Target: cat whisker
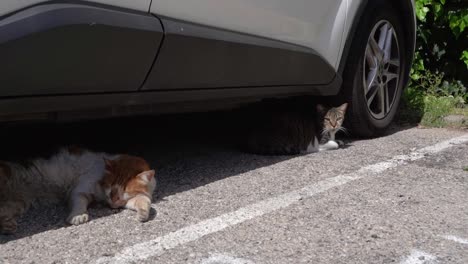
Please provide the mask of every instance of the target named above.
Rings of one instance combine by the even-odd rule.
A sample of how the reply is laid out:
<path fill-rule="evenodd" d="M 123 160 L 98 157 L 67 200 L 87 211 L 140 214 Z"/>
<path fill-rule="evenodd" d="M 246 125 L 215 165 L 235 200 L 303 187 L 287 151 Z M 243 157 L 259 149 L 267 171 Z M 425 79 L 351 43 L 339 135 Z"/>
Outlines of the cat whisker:
<path fill-rule="evenodd" d="M 349 132 L 345 127 L 341 127 L 337 130 L 339 131 L 343 131 L 342 132 L 349 136 Z"/>

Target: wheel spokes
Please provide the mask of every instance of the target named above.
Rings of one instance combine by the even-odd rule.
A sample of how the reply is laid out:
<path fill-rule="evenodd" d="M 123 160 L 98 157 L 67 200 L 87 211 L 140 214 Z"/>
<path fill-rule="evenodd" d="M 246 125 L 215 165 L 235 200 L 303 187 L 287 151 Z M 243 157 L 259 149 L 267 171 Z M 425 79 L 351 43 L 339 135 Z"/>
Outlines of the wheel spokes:
<path fill-rule="evenodd" d="M 365 90 L 366 95 L 367 93 L 372 87 L 372 86 L 376 85 L 376 81 L 378 73 L 378 71 L 377 67 L 371 69 L 368 75 Z"/>
<path fill-rule="evenodd" d="M 382 61 L 384 56 L 384 52 L 383 51 L 380 47 L 376 40 L 372 37 L 371 37 L 368 44 L 370 49 L 372 53 L 372 56 L 375 57 L 378 62 Z"/>
<path fill-rule="evenodd" d="M 397 67 L 401 66 L 400 65 L 400 60 L 398 59 L 390 59 L 385 62 L 392 66 Z"/>
<path fill-rule="evenodd" d="M 382 48 L 384 52 L 384 62 L 388 61 L 390 59 L 392 46 L 393 36 L 393 29 L 390 25 L 386 28 L 388 29 L 386 33 L 385 39 L 385 43 L 383 48 Z"/>
<path fill-rule="evenodd" d="M 384 118 L 391 110 L 395 101 L 395 98 L 398 94 L 401 62 L 397 36 L 391 23 L 383 19 L 375 25 L 369 37 L 365 52 L 363 78 L 363 89 L 368 109 L 374 118 L 379 119 Z"/>
<path fill-rule="evenodd" d="M 388 90 L 388 88 L 385 84 L 385 86 L 382 85 L 379 90 L 379 96 L 380 110 L 380 114 L 384 114 L 388 113 L 390 106 Z"/>
<path fill-rule="evenodd" d="M 370 68 L 377 68 L 378 66 L 378 60 L 376 56 L 374 54 L 372 49 L 368 43 L 366 50 L 366 61 Z"/>
<path fill-rule="evenodd" d="M 385 71 L 383 74 L 384 79 L 384 83 L 386 84 L 392 80 L 398 78 L 399 76 L 398 74 L 389 72 L 390 71 Z"/>
<path fill-rule="evenodd" d="M 367 104 L 369 108 L 375 99 L 378 93 L 380 89 L 380 86 L 377 85 L 377 86 L 372 87 L 372 89 L 370 89 L 366 96 L 367 98 Z"/>
<path fill-rule="evenodd" d="M 378 46 L 382 49 L 384 49 L 386 42 L 386 41 L 388 34 L 389 28 L 389 24 L 387 23 L 385 23 L 380 29 L 378 44 Z"/>

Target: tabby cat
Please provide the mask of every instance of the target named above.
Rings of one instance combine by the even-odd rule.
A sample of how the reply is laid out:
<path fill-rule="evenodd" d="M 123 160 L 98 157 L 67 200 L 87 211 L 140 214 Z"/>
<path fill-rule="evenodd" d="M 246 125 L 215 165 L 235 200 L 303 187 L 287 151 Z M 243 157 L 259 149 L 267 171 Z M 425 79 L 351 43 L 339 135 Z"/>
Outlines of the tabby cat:
<path fill-rule="evenodd" d="M 252 153 L 264 155 L 291 155 L 318 152 L 319 151 L 337 149 L 339 146 L 335 139 L 335 134 L 339 131 L 345 129 L 342 127 L 347 107 L 347 103 L 337 107 L 327 108 L 321 105 L 317 105 L 315 111 L 299 109 L 281 110 L 270 109 L 267 113 L 262 113 L 260 118 L 256 118 L 256 122 L 251 125 L 251 129 L 247 136 L 247 151 Z"/>
<path fill-rule="evenodd" d="M 87 222 L 89 218 L 87 208 L 92 201 L 103 202 L 114 208 L 124 207 L 137 211 L 137 217 L 139 221 L 147 221 L 149 216 L 152 194 L 156 186 L 155 171 L 151 170 L 147 162 L 143 158 L 126 155 L 113 155 L 82 150 L 75 148 L 64 148 L 50 158 L 33 160 L 28 166 L 7 162 L 0 162 L 0 233 L 10 234 L 16 232 L 17 226 L 17 218 L 23 214 L 30 206 L 57 204 L 66 200 L 69 205 L 70 212 L 66 220 L 70 224 L 77 225 Z"/>

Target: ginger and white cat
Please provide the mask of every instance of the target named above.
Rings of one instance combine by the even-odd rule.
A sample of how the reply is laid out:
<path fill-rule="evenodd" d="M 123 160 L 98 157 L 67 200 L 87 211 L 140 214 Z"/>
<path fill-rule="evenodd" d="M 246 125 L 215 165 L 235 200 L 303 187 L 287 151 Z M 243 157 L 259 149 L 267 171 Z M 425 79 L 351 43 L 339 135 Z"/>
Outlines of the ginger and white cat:
<path fill-rule="evenodd" d="M 148 220 L 150 211 L 152 194 L 156 186 L 155 173 L 143 158 L 126 155 L 112 155 L 104 153 L 99 153 L 73 148 L 68 148 L 61 150 L 49 159 L 34 159 L 29 166 L 6 162 L 0 162 L 0 233 L 10 234 L 16 232 L 17 226 L 17 218 L 23 214 L 31 205 L 44 205 L 57 204 L 67 200 L 70 208 L 70 212 L 66 220 L 69 224 L 78 225 L 86 222 L 90 219 L 87 210 L 88 206 L 92 201 L 103 202 L 114 208 L 123 207 L 137 211 L 137 220 L 142 221 Z"/>

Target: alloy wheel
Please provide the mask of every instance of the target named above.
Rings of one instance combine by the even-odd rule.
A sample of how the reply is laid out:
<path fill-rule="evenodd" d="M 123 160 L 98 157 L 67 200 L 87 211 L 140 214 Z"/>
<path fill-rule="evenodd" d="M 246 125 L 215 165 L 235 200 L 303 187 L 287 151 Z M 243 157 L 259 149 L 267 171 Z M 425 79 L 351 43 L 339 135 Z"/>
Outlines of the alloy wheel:
<path fill-rule="evenodd" d="M 374 119 L 383 119 L 388 115 L 396 101 L 399 87 L 401 62 L 400 53 L 398 42 L 398 37 L 391 23 L 385 20 L 381 20 L 374 26 L 368 39 L 363 66 L 363 85 L 365 100 L 367 104 L 367 108 Z"/>

